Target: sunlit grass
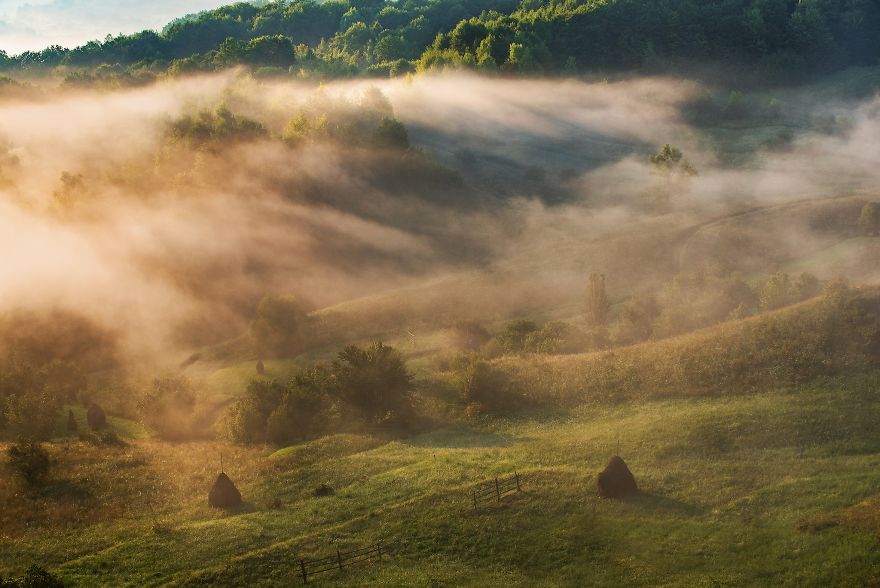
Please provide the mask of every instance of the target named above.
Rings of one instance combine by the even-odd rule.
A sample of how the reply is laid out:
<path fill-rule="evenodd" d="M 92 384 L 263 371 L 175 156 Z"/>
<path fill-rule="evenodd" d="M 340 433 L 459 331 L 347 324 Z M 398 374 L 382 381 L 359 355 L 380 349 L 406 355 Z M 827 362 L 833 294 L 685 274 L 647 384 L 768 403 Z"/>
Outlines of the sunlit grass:
<path fill-rule="evenodd" d="M 861 585 L 877 575 L 880 558 L 874 527 L 846 523 L 860 505 L 880 491 L 880 433 L 872 424 L 880 403 L 876 377 L 864 376 L 751 396 L 650 401 L 637 406 L 606 404 L 580 408 L 565 418 L 512 420 L 445 429 L 392 443 L 361 435 L 339 435 L 277 451 L 209 443 L 173 445 L 153 440 L 133 441 L 125 448 L 93 448 L 77 443 L 52 445 L 58 464 L 54 480 L 71 480 L 94 494 L 89 517 L 61 523 L 47 515 L 1 540 L 0 571 L 18 571 L 32 561 L 42 562 L 80 585 L 156 585 L 168 583 L 227 585 L 290 585 L 297 582 L 296 558 L 333 554 L 336 546 L 359 547 L 381 539 L 396 544 L 394 555 L 380 565 L 367 565 L 315 581 L 315 585 L 375 586 L 488 585 L 698 585 L 711 581 L 739 585 Z M 595 476 L 619 444 L 644 494 L 625 502 L 595 500 Z M 473 511 L 469 493 L 473 484 L 516 469 L 523 477 L 523 492 Z M 247 505 L 239 511 L 225 514 L 206 507 L 207 492 L 218 469 L 222 452 L 226 470 L 242 491 Z M 3 481 L 4 501 L 23 513 L 32 508 L 62 508 L 62 497 L 25 498 L 13 482 Z M 317 498 L 312 492 L 321 483 L 335 488 L 336 496 Z M 826 519 L 834 524 L 810 526 L 810 521 Z"/>

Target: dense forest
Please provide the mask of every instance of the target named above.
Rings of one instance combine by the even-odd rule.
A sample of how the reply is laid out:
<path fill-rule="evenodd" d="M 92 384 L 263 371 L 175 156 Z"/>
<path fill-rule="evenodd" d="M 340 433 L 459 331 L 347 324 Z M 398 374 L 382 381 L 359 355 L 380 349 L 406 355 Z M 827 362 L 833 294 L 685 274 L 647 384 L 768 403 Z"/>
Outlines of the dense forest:
<path fill-rule="evenodd" d="M 0 67 L 8 71 L 60 69 L 70 84 L 135 84 L 150 81 L 158 75 L 176 75 L 245 65 L 261 75 L 312 77 L 385 76 L 450 67 L 531 74 L 568 74 L 618 70 L 679 71 L 723 63 L 726 69 L 739 68 L 766 79 L 795 81 L 851 65 L 874 64 L 880 56 L 876 35 L 880 27 L 880 4 L 874 0 L 539 0 L 473 0 L 280 0 L 263 4 L 239 3 L 180 18 L 168 24 L 162 31 L 112 36 L 71 49 L 54 46 L 13 56 L 0 52 Z"/>

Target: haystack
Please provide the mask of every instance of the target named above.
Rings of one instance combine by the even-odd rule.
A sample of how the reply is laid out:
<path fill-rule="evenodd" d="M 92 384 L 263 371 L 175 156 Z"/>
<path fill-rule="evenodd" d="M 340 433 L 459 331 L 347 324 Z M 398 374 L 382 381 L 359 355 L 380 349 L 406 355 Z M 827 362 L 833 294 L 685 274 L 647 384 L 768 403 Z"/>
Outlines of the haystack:
<path fill-rule="evenodd" d="M 75 433 L 78 429 L 78 425 L 72 410 L 69 410 L 67 424 L 67 431 L 71 433 Z"/>
<path fill-rule="evenodd" d="M 238 506 L 243 502 L 240 493 L 232 481 L 226 474 L 221 472 L 210 491 L 208 499 L 210 506 L 216 508 L 230 508 Z"/>
<path fill-rule="evenodd" d="M 255 367 L 256 367 L 256 372 L 260 375 L 264 375 L 265 373 L 265 366 L 262 360 L 260 358 L 257 363 Z"/>
<path fill-rule="evenodd" d="M 103 409 L 98 404 L 92 403 L 88 409 L 87 414 L 87 422 L 90 428 L 94 430 L 98 430 L 104 428 L 106 425 L 106 415 Z"/>
<path fill-rule="evenodd" d="M 633 494 L 638 492 L 638 488 L 634 477 L 625 462 L 618 456 L 614 456 L 609 462 L 604 470 L 600 472 L 597 479 L 599 496 L 606 498 L 618 498 Z"/>

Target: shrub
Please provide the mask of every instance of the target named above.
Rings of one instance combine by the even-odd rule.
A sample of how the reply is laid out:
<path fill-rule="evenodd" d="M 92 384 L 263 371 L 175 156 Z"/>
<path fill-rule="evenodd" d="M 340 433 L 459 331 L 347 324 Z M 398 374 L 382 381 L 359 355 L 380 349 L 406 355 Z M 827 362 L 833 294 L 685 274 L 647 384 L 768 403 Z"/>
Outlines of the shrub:
<path fill-rule="evenodd" d="M 44 480 L 48 473 L 51 463 L 49 454 L 38 441 L 31 439 L 21 439 L 7 450 L 10 465 L 23 479 L 29 485 L 35 485 Z"/>
<path fill-rule="evenodd" d="M 505 353 L 520 353 L 525 350 L 527 337 L 538 330 L 538 326 L 532 321 L 521 319 L 509 322 L 503 331 L 496 336 L 496 340 L 500 349 Z"/>
<path fill-rule="evenodd" d="M 0 575 L 0 588 L 62 588 L 66 585 L 55 576 L 41 567 L 36 565 L 30 566 L 22 577 L 15 579 L 11 578 L 5 579 Z"/>
<path fill-rule="evenodd" d="M 456 386 L 462 401 L 467 406 L 466 412 L 469 417 L 481 412 L 499 413 L 505 413 L 516 407 L 510 392 L 505 374 L 478 356 L 474 355 L 466 358 L 458 363 L 455 375 Z"/>

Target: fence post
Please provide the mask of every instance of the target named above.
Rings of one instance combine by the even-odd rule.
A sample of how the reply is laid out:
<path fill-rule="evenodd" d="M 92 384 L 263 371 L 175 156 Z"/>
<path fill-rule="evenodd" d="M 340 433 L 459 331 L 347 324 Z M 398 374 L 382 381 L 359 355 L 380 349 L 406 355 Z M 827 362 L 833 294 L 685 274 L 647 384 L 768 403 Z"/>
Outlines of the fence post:
<path fill-rule="evenodd" d="M 304 560 L 301 559 L 300 562 L 301 572 L 304 584 L 307 584 L 308 580 L 307 578 L 308 578 L 305 565 Z"/>
<path fill-rule="evenodd" d="M 521 492 L 520 479 L 515 469 L 515 478 L 516 482 L 517 492 Z"/>
<path fill-rule="evenodd" d="M 336 547 L 339 569 L 342 570 L 343 568 L 343 562 L 341 554 L 338 545 Z"/>
<path fill-rule="evenodd" d="M 477 507 L 477 501 L 476 490 L 474 490 L 473 493 L 473 498 L 474 508 L 476 511 Z"/>
<path fill-rule="evenodd" d="M 500 492 L 499 481 L 497 477 L 495 479 L 495 483 L 496 491 L 497 501 L 500 502 L 501 496 Z"/>

